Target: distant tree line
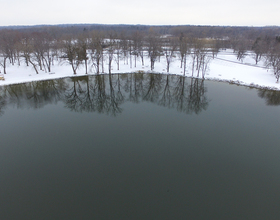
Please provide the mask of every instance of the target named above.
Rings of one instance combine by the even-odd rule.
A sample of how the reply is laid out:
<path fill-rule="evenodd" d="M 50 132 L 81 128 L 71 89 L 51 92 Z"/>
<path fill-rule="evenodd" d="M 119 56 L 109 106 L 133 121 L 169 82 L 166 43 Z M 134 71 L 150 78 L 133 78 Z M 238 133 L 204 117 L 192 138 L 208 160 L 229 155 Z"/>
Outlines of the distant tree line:
<path fill-rule="evenodd" d="M 253 27 L 243 26 L 214 26 L 192 25 L 162 25 L 158 26 L 144 25 L 129 25 L 121 24 L 117 25 L 95 24 L 63 24 L 59 25 L 46 25 L 24 26 L 0 26 L 0 30 L 3 29 L 17 30 L 21 32 L 55 32 L 59 35 L 68 34 L 77 35 L 85 31 L 113 31 L 119 33 L 124 32 L 128 34 L 131 34 L 137 31 L 147 34 L 151 28 L 161 35 L 172 34 L 170 35 L 179 36 L 183 33 L 186 35 L 191 36 L 197 38 L 223 38 L 227 37 L 232 38 L 240 37 L 241 36 L 248 39 L 253 39 L 257 36 L 276 36 L 280 34 L 280 27 L 276 26 Z"/>
<path fill-rule="evenodd" d="M 65 25 L 49 26 L 13 27 L 0 29 L 0 64 L 5 75 L 8 72 L 6 70 L 7 64 L 32 66 L 35 72 L 39 75 L 39 70 L 50 72 L 55 62 L 67 62 L 72 68 L 74 75 L 82 64 L 85 68 L 85 74 L 89 69 L 93 69 L 97 74 L 104 71 L 104 65 L 107 65 L 110 74 L 113 62 L 117 63 L 117 68 L 120 69 L 120 63 L 123 62 L 131 67 L 136 66 L 137 60 L 141 60 L 142 65 L 144 65 L 144 57 L 148 57 L 151 70 L 153 70 L 155 63 L 164 57 L 166 61 L 166 71 L 170 72 L 170 65 L 175 57 L 180 57 L 181 63 L 181 67 L 184 73 L 186 72 L 186 58 L 188 57 L 191 61 L 191 70 L 192 76 L 200 76 L 204 77 L 210 61 L 216 56 L 221 49 L 231 48 L 236 55 L 237 59 L 241 61 L 249 54 L 255 59 L 256 66 L 262 59 L 266 66 L 273 69 L 275 76 L 278 82 L 280 75 L 280 39 L 279 35 L 280 31 L 280 27 L 231 27 L 209 26 L 156 26 L 134 25 L 94 25 Z"/>

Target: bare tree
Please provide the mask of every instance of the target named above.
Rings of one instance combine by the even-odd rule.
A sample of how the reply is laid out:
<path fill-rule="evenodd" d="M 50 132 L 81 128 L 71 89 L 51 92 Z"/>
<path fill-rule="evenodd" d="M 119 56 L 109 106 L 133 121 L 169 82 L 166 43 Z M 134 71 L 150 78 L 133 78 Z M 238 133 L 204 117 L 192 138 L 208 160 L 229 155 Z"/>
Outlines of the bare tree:
<path fill-rule="evenodd" d="M 121 45 L 120 39 L 116 39 L 115 46 L 116 56 L 117 70 L 121 69 L 120 68 L 120 59 L 122 50 Z"/>
<path fill-rule="evenodd" d="M 160 35 L 153 31 L 151 28 L 148 34 L 147 42 L 148 46 L 148 55 L 150 59 L 151 69 L 152 70 L 154 69 L 154 65 L 157 57 L 159 56 L 161 50 Z"/>
<path fill-rule="evenodd" d="M 87 50 L 89 46 L 89 40 L 87 35 L 85 34 L 83 34 L 79 36 L 77 41 L 78 51 L 78 56 L 80 60 L 84 61 L 85 67 L 85 72 L 87 75 L 88 71 L 88 59 Z"/>
<path fill-rule="evenodd" d="M 65 37 L 62 41 L 63 54 L 61 57 L 68 62 L 71 66 L 74 74 L 78 73 L 76 72 L 83 60 L 79 52 L 80 49 L 78 45 L 77 41 L 70 36 L 65 36 Z"/>
<path fill-rule="evenodd" d="M 123 56 L 124 64 L 128 64 L 128 40 L 126 34 L 123 32 L 122 32 L 119 37 L 120 41 L 121 52 Z"/>
<path fill-rule="evenodd" d="M 277 81 L 277 83 L 279 82 L 280 74 L 280 41 L 277 41 L 277 39 L 273 41 L 272 41 L 270 45 L 270 47 L 267 53 L 266 54 L 266 61 L 265 61 L 267 68 L 273 67 L 272 68 Z"/>
<path fill-rule="evenodd" d="M 259 36 L 255 41 L 253 45 L 252 46 L 252 50 L 254 53 L 253 52 L 253 57 L 255 61 L 256 66 L 257 65 L 259 61 L 260 61 L 262 57 L 264 52 L 265 52 L 265 43 Z"/>
<path fill-rule="evenodd" d="M 206 44 L 203 40 L 199 39 L 195 39 L 193 43 L 193 50 L 194 58 L 193 62 L 195 62 L 196 62 L 196 66 L 197 76 L 198 78 L 201 72 L 202 76 L 203 79 L 205 76 L 206 71 L 208 67 L 208 65 L 211 59 L 211 56 L 208 54 L 209 52 L 207 48 Z M 193 63 L 193 67 L 194 67 L 194 63 Z"/>
<path fill-rule="evenodd" d="M 38 73 L 39 75 L 38 68 L 38 67 L 40 63 L 37 56 L 36 57 L 36 53 L 34 45 L 34 40 L 30 34 L 25 34 L 23 38 L 21 39 L 21 43 L 19 47 L 21 52 L 21 55 L 25 60 L 27 67 L 29 63 L 32 65 L 37 75 Z"/>
<path fill-rule="evenodd" d="M 184 73 L 185 75 L 186 65 L 186 58 L 187 54 L 189 51 L 188 42 L 188 38 L 184 36 L 184 35 L 182 32 L 179 38 L 179 41 L 178 46 L 179 44 L 179 49 L 181 60 L 181 64 L 180 68 L 183 68 L 183 62 L 184 64 Z"/>
<path fill-rule="evenodd" d="M 92 65 L 96 67 L 96 73 L 99 74 L 100 72 L 100 64 L 102 68 L 102 72 L 104 72 L 103 56 L 104 48 L 104 34 L 101 32 L 93 31 L 90 35 L 89 40 L 90 38 L 89 48 L 91 51 L 91 59 Z"/>
<path fill-rule="evenodd" d="M 46 65 L 48 73 L 49 72 L 51 72 L 51 67 L 53 63 L 55 56 L 57 56 L 57 49 L 58 39 L 56 39 L 48 33 L 45 33 L 42 40 L 43 40 L 42 45 L 42 53 L 41 55 L 43 60 L 43 64 L 44 66 Z"/>
<path fill-rule="evenodd" d="M 107 46 L 108 61 L 109 75 L 111 72 L 112 66 L 112 62 L 114 58 L 115 48 L 116 42 L 116 38 L 115 40 L 116 36 L 115 33 L 109 33 L 109 39 L 107 43 L 106 42 Z"/>
<path fill-rule="evenodd" d="M 45 54 L 45 36 L 44 38 L 45 33 L 34 32 L 30 37 L 31 37 L 31 41 L 33 45 L 33 54 L 34 58 L 38 64 L 38 65 L 40 68 L 40 70 L 43 70 L 44 63 L 45 59 L 44 60 Z"/>
<path fill-rule="evenodd" d="M 247 39 L 242 36 L 232 40 L 232 43 L 234 51 L 235 52 L 237 56 L 237 60 L 241 61 L 242 63 L 243 61 L 247 54 L 246 54 L 248 49 L 249 43 Z"/>
<path fill-rule="evenodd" d="M 163 50 L 164 52 L 167 64 L 167 72 L 169 72 L 170 68 L 170 63 L 172 62 L 173 58 L 174 55 L 176 50 L 177 50 L 177 41 L 174 39 L 167 38 L 166 40 L 165 38 L 165 42 Z"/>
<path fill-rule="evenodd" d="M 6 70 L 7 62 L 6 64 L 7 59 L 11 61 L 10 62 L 13 66 L 16 52 L 16 47 L 17 43 L 19 40 L 19 33 L 15 31 L 2 29 L 0 32 L 0 55 L 1 57 L 0 64 L 3 68 L 4 74 L 6 74 Z"/>
<path fill-rule="evenodd" d="M 142 33 L 138 31 L 137 31 L 132 34 L 132 39 L 133 53 L 135 61 L 135 68 L 136 66 L 137 57 L 139 56 L 141 57 L 142 65 L 143 67 L 144 63 L 144 56 L 143 45 L 143 41 L 144 37 Z"/>
<path fill-rule="evenodd" d="M 212 58 L 214 59 L 217 55 L 219 52 L 222 46 L 222 41 L 219 39 L 214 39 L 216 40 L 212 40 L 211 48 L 212 52 Z"/>

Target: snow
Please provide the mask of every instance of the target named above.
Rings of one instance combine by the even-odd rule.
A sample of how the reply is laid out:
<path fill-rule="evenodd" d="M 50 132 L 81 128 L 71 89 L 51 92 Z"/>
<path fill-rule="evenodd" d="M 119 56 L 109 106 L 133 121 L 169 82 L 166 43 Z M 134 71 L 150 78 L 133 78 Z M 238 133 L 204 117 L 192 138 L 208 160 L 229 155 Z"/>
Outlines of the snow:
<path fill-rule="evenodd" d="M 280 90 L 280 83 L 278 84 L 272 70 L 264 68 L 264 62 L 260 62 L 255 66 L 252 56 L 248 55 L 242 62 L 237 60 L 235 55 L 232 50 L 227 49 L 220 52 L 215 58 L 210 61 L 208 69 L 204 78 L 210 80 L 221 81 L 259 88 L 265 88 L 275 90 Z M 27 66 L 22 63 L 21 66 L 15 65 L 9 65 L 6 69 L 7 74 L 3 75 L 3 70 L 1 70 L 0 79 L 2 74 L 6 80 L 0 80 L 0 86 L 5 85 L 23 83 L 33 81 L 45 80 L 77 76 L 85 76 L 85 69 L 83 65 L 77 70 L 77 74 L 74 75 L 70 65 L 66 63 L 58 63 L 52 66 L 52 72 L 50 73 L 44 71 L 40 71 L 38 75 L 31 66 Z M 166 59 L 162 56 L 155 64 L 155 69 L 150 72 L 150 64 L 148 56 L 145 58 L 144 65 L 142 67 L 140 57 L 137 61 L 136 67 L 134 67 L 134 56 L 132 59 L 132 68 L 130 68 L 130 63 L 123 60 L 120 61 L 120 70 L 117 70 L 117 66 L 116 62 L 112 62 L 112 73 L 126 73 L 139 71 L 159 73 L 163 73 L 166 74 Z M 180 68 L 180 59 L 177 55 L 170 64 L 170 74 L 183 75 L 183 69 Z M 187 61 L 186 77 L 192 77 L 191 71 L 190 56 Z M 95 75 L 95 68 L 89 68 L 88 75 Z M 104 67 L 104 72 L 108 74 L 108 65 L 105 60 Z M 196 78 L 196 73 L 193 74 Z"/>

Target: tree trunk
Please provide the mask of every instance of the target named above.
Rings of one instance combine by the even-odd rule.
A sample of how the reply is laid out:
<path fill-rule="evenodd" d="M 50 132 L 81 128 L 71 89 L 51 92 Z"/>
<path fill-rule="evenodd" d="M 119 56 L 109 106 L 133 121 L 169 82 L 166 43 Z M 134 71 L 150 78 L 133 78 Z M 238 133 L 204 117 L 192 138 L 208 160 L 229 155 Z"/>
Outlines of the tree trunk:
<path fill-rule="evenodd" d="M 186 67 L 186 54 L 184 57 L 184 75 L 185 77 Z"/>
<path fill-rule="evenodd" d="M 3 68 L 4 74 L 6 74 L 6 61 L 7 57 L 4 57 Z"/>
<path fill-rule="evenodd" d="M 100 62 L 100 58 L 97 58 L 96 62 L 97 62 L 96 66 L 97 64 L 97 73 L 98 75 L 100 70 L 99 69 Z"/>
<path fill-rule="evenodd" d="M 73 62 L 71 62 L 71 66 L 73 71 L 73 74 L 76 75 L 76 68 L 74 66 Z"/>
<path fill-rule="evenodd" d="M 36 67 L 36 64 L 34 63 L 29 59 L 29 61 L 32 65 L 35 70 L 36 74 L 40 74 L 39 73 Z"/>
<path fill-rule="evenodd" d="M 85 63 L 86 75 L 88 70 L 86 69 L 88 69 L 87 66 L 87 60 L 85 58 Z"/>
<path fill-rule="evenodd" d="M 102 68 L 102 73 L 104 73 L 104 63 L 103 52 L 101 52 L 101 56 Z"/>

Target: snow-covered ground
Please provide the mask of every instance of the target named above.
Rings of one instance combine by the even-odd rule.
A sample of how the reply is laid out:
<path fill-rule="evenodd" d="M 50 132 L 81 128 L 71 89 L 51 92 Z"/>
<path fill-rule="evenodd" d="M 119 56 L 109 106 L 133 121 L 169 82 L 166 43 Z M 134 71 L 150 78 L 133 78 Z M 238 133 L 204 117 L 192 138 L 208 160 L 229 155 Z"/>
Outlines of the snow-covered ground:
<path fill-rule="evenodd" d="M 262 61 L 256 66 L 252 57 L 248 56 L 241 62 L 237 61 L 236 57 L 231 50 L 224 50 L 219 52 L 218 56 L 210 61 L 208 69 L 205 76 L 205 79 L 220 81 L 224 81 L 253 87 L 273 89 L 274 90 L 280 90 L 280 83 L 276 83 L 276 79 L 272 70 L 265 69 Z M 74 76 L 71 66 L 67 63 L 59 64 L 52 66 L 52 72 L 48 73 L 44 71 L 40 71 L 38 75 L 31 66 L 27 67 L 22 63 L 22 66 L 13 65 L 15 66 L 9 65 L 6 70 L 7 74 L 4 75 L 2 70 L 5 80 L 0 80 L 0 85 L 16 84 L 33 81 L 53 79 Z M 126 73 L 138 71 L 150 72 L 150 64 L 148 56 L 145 59 L 145 65 L 142 67 L 140 57 L 137 61 L 136 67 L 134 67 L 134 58 L 133 56 L 132 64 L 132 68 L 131 68 L 128 60 L 128 64 L 122 60 L 120 62 L 120 68 L 118 71 L 116 62 L 112 62 L 112 73 Z M 175 57 L 170 66 L 170 74 L 183 75 L 183 69 L 180 68 L 180 61 L 179 57 Z M 162 55 L 161 60 L 156 62 L 153 72 L 158 73 L 166 73 L 166 62 L 164 57 Z M 191 78 L 191 69 L 190 58 L 188 58 L 186 76 Z M 85 75 L 85 69 L 82 64 L 75 76 L 80 76 Z M 88 76 L 96 74 L 94 68 L 89 70 Z M 104 64 L 104 72 L 108 74 L 108 66 L 106 62 Z M 193 76 L 197 76 L 196 72 Z"/>

